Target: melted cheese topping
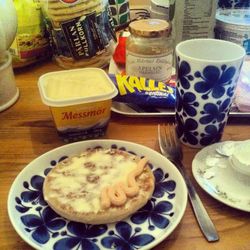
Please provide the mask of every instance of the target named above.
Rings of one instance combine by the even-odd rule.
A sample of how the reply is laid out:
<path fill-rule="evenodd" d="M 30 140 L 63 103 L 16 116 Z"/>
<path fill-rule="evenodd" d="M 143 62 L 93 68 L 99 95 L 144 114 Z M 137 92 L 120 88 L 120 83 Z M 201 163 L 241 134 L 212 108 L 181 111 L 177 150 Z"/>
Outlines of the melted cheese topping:
<path fill-rule="evenodd" d="M 88 97 L 97 96 L 110 93 L 113 91 L 110 85 L 100 72 L 96 71 L 94 73 L 91 70 L 87 71 L 87 70 L 83 72 L 79 71 L 70 72 L 61 72 L 60 74 L 48 75 L 43 79 L 46 83 L 45 87 L 46 95 L 50 98 L 56 100 L 63 100 L 67 99 Z"/>
<path fill-rule="evenodd" d="M 73 157 L 70 164 L 66 164 L 57 168 L 48 175 L 50 176 L 49 187 L 50 191 L 44 199 L 55 198 L 61 203 L 72 207 L 77 212 L 97 212 L 101 210 L 101 205 L 100 201 L 101 191 L 107 186 L 112 186 L 118 182 L 126 182 L 128 174 L 137 168 L 137 164 L 134 160 L 134 156 L 125 157 L 124 155 L 116 154 L 111 155 L 109 150 L 99 150 L 83 157 Z"/>

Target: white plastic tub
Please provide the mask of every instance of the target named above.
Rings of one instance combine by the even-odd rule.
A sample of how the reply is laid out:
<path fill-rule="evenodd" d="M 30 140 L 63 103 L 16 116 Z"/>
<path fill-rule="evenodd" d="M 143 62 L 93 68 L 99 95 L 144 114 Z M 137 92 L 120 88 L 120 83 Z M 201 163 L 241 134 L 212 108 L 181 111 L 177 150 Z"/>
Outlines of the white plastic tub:
<path fill-rule="evenodd" d="M 216 15 L 215 38 L 230 41 L 240 45 L 244 47 L 246 51 L 246 53 L 250 58 L 250 9 L 218 9 Z"/>
<path fill-rule="evenodd" d="M 49 106 L 59 135 L 67 142 L 99 137 L 105 134 L 109 122 L 111 109 L 112 99 L 118 92 L 106 73 L 106 72 L 101 69 L 95 68 L 85 68 L 83 69 L 69 70 L 53 72 L 42 75 L 39 79 L 38 84 L 42 101 Z"/>

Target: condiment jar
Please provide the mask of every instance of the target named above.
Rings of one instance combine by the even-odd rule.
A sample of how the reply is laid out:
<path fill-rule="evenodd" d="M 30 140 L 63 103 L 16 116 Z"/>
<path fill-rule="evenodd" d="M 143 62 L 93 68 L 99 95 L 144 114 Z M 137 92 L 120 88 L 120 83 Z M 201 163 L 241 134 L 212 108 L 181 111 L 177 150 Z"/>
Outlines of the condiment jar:
<path fill-rule="evenodd" d="M 166 81 L 170 80 L 172 71 L 173 55 L 173 41 L 171 37 L 171 25 L 167 21 L 158 19 L 144 19 L 136 21 L 130 23 L 129 27 L 130 35 L 127 39 L 126 44 L 126 74 L 129 75 L 140 76 L 160 81 Z"/>

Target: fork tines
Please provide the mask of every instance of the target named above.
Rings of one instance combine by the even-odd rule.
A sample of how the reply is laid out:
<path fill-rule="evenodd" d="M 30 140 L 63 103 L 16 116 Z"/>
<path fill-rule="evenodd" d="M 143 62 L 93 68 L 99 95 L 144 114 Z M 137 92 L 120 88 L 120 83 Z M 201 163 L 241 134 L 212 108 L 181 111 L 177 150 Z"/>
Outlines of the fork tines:
<path fill-rule="evenodd" d="M 164 153 L 168 158 L 176 160 L 181 160 L 182 158 L 182 151 L 180 143 L 178 138 L 176 134 L 175 128 L 175 124 L 166 124 L 160 125 L 159 123 L 158 128 L 158 139 L 160 148 L 162 153 Z"/>
<path fill-rule="evenodd" d="M 179 141 L 176 134 L 175 128 L 175 124 L 173 122 L 172 124 L 168 124 L 158 125 L 158 131 L 162 138 L 163 135 L 163 139 L 164 141 L 169 143 L 170 145 L 168 146 L 175 145 L 179 145 Z"/>

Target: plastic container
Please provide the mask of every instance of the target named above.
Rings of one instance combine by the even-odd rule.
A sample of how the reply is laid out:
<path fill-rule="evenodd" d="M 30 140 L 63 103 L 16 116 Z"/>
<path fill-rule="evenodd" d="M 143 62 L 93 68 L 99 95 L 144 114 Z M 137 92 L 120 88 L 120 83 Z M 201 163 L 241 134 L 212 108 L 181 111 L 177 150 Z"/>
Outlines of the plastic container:
<path fill-rule="evenodd" d="M 16 102 L 19 96 L 19 90 L 16 86 L 16 84 L 12 67 L 12 58 L 9 52 L 7 51 L 0 55 L 0 112 L 8 108 Z"/>
<path fill-rule="evenodd" d="M 218 9 L 216 15 L 215 38 L 230 41 L 240 45 L 244 47 L 247 55 L 250 57 L 250 9 Z"/>
<path fill-rule="evenodd" d="M 171 0 L 151 0 L 150 5 L 150 17 L 156 19 L 162 19 L 168 21 L 172 21 L 174 17 L 175 7 L 175 1 Z"/>
<path fill-rule="evenodd" d="M 101 69 L 95 68 L 87 68 L 83 69 L 60 71 L 48 73 L 41 76 L 38 83 L 40 93 L 43 103 L 49 106 L 59 135 L 65 142 L 75 141 L 99 137 L 104 135 L 106 131 L 109 122 L 111 109 L 112 99 L 118 92 L 106 73 L 106 72 Z"/>

